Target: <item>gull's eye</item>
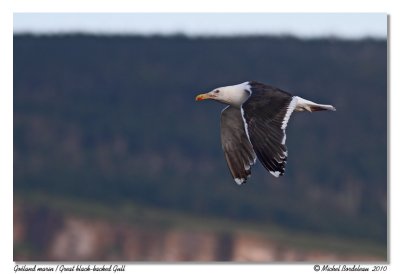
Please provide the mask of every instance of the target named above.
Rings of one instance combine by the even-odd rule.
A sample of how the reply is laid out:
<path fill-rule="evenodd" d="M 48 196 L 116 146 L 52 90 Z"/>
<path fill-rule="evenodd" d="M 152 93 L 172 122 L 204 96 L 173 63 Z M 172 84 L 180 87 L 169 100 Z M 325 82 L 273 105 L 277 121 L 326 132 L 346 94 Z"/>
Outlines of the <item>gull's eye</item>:
<path fill-rule="evenodd" d="M 217 90 L 216 89 L 215 93 L 219 93 L 221 91 Z"/>

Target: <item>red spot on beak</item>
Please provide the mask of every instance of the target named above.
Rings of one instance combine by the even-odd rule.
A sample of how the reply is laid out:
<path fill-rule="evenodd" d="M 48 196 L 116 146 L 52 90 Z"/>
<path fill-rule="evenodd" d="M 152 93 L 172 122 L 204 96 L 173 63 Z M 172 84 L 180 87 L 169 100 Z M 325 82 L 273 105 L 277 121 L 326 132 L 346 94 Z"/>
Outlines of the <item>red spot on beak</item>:
<path fill-rule="evenodd" d="M 198 101 L 204 100 L 208 98 L 209 98 L 207 94 L 200 94 L 196 96 L 195 100 Z"/>

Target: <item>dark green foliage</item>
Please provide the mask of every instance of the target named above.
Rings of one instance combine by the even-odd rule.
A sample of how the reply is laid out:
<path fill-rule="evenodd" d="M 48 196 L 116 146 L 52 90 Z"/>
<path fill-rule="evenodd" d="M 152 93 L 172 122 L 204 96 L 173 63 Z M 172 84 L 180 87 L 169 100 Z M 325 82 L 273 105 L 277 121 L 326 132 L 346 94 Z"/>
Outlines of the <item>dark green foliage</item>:
<path fill-rule="evenodd" d="M 218 216 L 261 223 L 271 223 L 305 231 L 368 238 L 386 244 L 387 219 L 386 214 L 387 170 L 387 58 L 386 41 L 372 40 L 348 41 L 329 39 L 301 40 L 292 38 L 258 37 L 207 38 L 163 37 L 41 36 L 20 35 L 14 37 L 14 190 L 18 192 L 41 191 L 70 197 L 101 201 L 105 204 L 130 201 L 208 216 Z M 248 184 L 238 187 L 231 178 L 222 153 L 219 137 L 219 118 L 222 105 L 215 103 L 194 103 L 195 94 L 221 86 L 240 83 L 249 80 L 255 80 L 277 86 L 292 93 L 316 102 L 335 105 L 337 112 L 294 113 L 287 127 L 289 156 L 285 177 L 277 179 L 271 177 L 258 163 Z"/>

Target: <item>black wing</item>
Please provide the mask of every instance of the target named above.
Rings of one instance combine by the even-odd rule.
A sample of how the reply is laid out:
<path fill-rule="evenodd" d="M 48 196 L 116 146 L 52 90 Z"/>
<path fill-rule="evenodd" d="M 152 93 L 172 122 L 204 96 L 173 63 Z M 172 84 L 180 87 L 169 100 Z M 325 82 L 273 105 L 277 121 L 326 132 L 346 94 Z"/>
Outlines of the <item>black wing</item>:
<path fill-rule="evenodd" d="M 256 156 L 251 144 L 248 139 L 245 131 L 244 124 L 240 109 L 229 106 L 222 111 L 221 116 L 221 138 L 222 146 L 228 166 L 236 183 L 241 184 L 245 182 L 251 174 L 251 167 L 255 162 Z"/>
<path fill-rule="evenodd" d="M 284 174 L 287 157 L 287 149 L 285 145 L 286 138 L 285 129 L 288 121 L 296 105 L 296 98 L 288 93 L 273 87 L 260 84 L 256 85 L 252 84 L 252 93 L 248 100 L 242 106 L 242 112 L 245 123 L 246 131 L 255 152 L 258 158 L 263 165 L 270 173 L 276 177 L 280 176 Z"/>

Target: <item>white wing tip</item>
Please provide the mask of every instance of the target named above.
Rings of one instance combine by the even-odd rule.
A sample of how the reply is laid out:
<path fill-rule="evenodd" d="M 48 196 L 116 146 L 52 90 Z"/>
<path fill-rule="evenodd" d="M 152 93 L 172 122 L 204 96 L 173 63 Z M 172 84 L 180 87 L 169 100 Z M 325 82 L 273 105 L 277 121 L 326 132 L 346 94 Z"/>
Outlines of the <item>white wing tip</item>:
<path fill-rule="evenodd" d="M 239 185 L 243 184 L 244 183 L 246 179 L 244 178 L 234 178 L 234 181 Z"/>
<path fill-rule="evenodd" d="M 282 173 L 278 171 L 269 171 L 271 175 L 272 174 L 275 178 L 276 176 L 278 178 Z"/>
<path fill-rule="evenodd" d="M 329 110 L 334 111 L 336 111 L 336 108 L 334 106 L 330 105 L 327 106 Z"/>

